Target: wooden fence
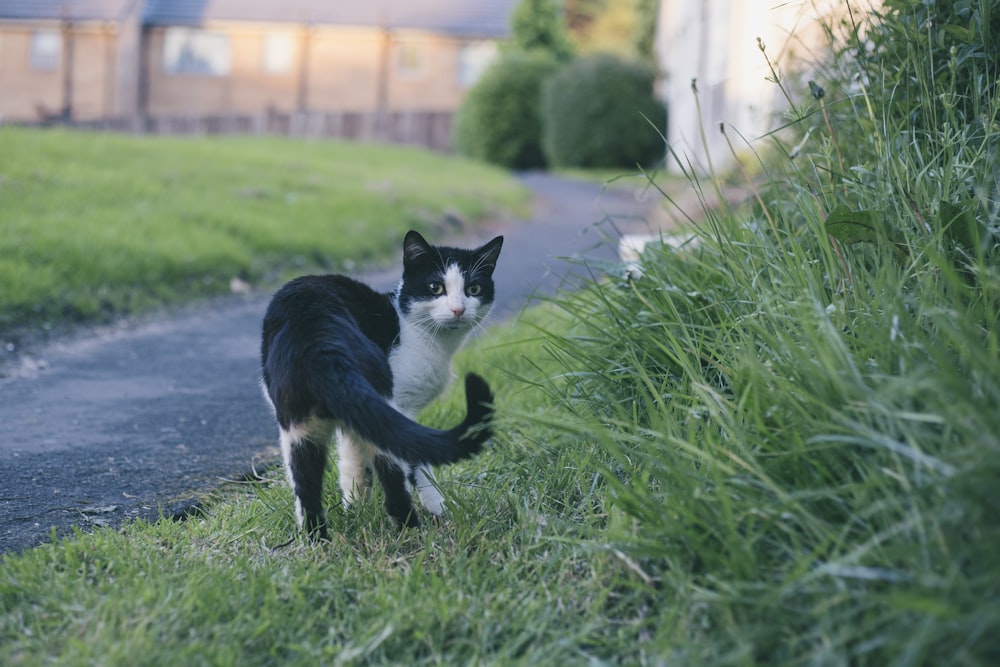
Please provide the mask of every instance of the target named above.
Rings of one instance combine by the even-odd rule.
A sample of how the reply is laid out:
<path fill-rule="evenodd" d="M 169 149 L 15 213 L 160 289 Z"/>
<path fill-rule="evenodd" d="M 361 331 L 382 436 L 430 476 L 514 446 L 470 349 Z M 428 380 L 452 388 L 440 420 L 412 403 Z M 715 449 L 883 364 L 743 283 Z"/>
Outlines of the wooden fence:
<path fill-rule="evenodd" d="M 52 122 L 76 128 L 103 131 L 140 134 L 190 136 L 242 134 L 247 135 L 272 135 L 307 138 L 324 138 L 409 145 L 423 147 L 442 152 L 452 152 L 452 128 L 454 112 L 337 112 L 265 113 L 254 115 L 186 116 L 157 116 L 118 118 L 80 121 L 60 119 Z"/>

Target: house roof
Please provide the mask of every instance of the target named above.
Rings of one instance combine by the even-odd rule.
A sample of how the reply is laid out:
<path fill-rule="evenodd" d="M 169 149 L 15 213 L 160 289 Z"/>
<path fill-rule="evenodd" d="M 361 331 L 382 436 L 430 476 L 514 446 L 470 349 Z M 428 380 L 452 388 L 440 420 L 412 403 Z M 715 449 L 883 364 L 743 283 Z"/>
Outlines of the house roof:
<path fill-rule="evenodd" d="M 65 19 L 115 21 L 124 19 L 141 0 L 0 0 L 0 19 L 29 20 L 58 20 Z"/>
<path fill-rule="evenodd" d="M 510 14 L 517 0 L 147 0 L 143 23 L 150 25 L 200 25 L 210 21 L 281 22 L 385 27 L 391 29 L 422 29 L 459 36 L 501 37 L 509 34 Z"/>
<path fill-rule="evenodd" d="M 481 37 L 502 37 L 509 34 L 510 15 L 517 0 L 0 0 L 0 19 L 27 20 L 59 20 L 64 19 L 113 21 L 122 20 L 134 10 L 137 4 L 144 5 L 143 22 L 148 25 L 172 25 L 197 26 L 212 21 L 278 22 L 385 27 L 391 29 L 420 29 L 458 36 Z"/>

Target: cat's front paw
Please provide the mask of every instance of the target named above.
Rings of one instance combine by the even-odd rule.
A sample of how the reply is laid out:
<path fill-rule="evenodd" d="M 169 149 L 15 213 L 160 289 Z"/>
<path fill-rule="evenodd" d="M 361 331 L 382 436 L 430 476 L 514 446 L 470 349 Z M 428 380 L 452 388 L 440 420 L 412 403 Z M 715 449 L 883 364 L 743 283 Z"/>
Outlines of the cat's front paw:
<path fill-rule="evenodd" d="M 435 516 L 440 517 L 445 513 L 446 505 L 444 497 L 437 489 L 432 486 L 417 489 L 419 499 L 422 506 L 430 513 Z"/>
<path fill-rule="evenodd" d="M 415 469 L 413 475 L 414 489 L 422 506 L 431 514 L 438 517 L 443 515 L 445 511 L 445 500 L 443 495 L 439 489 L 430 468 L 421 466 Z"/>

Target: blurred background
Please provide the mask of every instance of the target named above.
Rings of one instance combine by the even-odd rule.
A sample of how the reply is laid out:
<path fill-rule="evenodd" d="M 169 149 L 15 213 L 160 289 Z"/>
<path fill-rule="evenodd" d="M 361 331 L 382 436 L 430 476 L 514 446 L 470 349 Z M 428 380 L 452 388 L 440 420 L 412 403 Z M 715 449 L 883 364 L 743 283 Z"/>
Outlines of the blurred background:
<path fill-rule="evenodd" d="M 454 150 L 455 120 L 468 94 L 491 66 L 516 51 L 547 52 L 560 63 L 601 53 L 646 69 L 657 99 L 670 113 L 655 122 L 675 147 L 696 156 L 696 162 L 727 159 L 721 135 L 699 139 L 698 122 L 733 124 L 750 140 L 764 133 L 782 101 L 777 87 L 766 85 L 770 71 L 758 48 L 758 37 L 777 68 L 809 53 L 817 37 L 814 18 L 833 10 L 813 2 L 770 3 L 763 0 L 707 0 L 696 3 L 671 0 L 377 0 L 363 3 L 305 0 L 0 0 L 0 120 L 5 123 L 70 125 L 140 133 L 165 134 L 238 133 L 330 137 L 420 145 L 440 151 Z M 690 86 L 696 78 L 702 93 L 700 116 Z M 547 160 L 539 158 L 507 166 L 536 167 Z"/>

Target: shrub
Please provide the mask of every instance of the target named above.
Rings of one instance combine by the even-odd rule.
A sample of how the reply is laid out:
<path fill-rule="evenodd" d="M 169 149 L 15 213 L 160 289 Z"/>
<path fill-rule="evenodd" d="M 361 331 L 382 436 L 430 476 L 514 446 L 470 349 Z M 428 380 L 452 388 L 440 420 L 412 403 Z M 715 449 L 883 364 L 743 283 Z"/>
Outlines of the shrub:
<path fill-rule="evenodd" d="M 867 36 L 873 51 L 870 57 L 860 50 L 860 59 L 869 79 L 880 78 L 887 82 L 881 89 L 894 97 L 884 103 L 905 115 L 918 130 L 937 129 L 944 123 L 979 124 L 997 90 L 997 78 L 1000 74 L 1000 6 L 993 0 L 963 0 L 931 3 L 914 0 L 886 0 Z"/>
<path fill-rule="evenodd" d="M 1000 71 L 1000 5 L 994 0 L 963 0 L 947 2 L 925 2 L 921 0 L 885 0 L 877 11 L 849 22 L 844 21 L 838 31 L 831 27 L 831 39 L 842 42 L 835 47 L 830 63 L 824 68 L 822 85 L 829 90 L 826 105 L 840 136 L 839 150 L 846 165 L 865 163 L 871 138 L 889 129 L 895 141 L 921 143 L 926 152 L 948 154 L 957 143 L 950 133 L 959 132 L 972 142 L 998 139 L 986 125 L 997 112 Z M 872 122 L 857 107 L 868 105 L 879 114 Z M 858 174 L 839 174 L 844 179 L 856 178 Z"/>
<path fill-rule="evenodd" d="M 539 52 L 547 53 L 559 61 L 567 61 L 573 57 L 573 47 L 568 36 L 561 4 L 550 0 L 522 0 L 513 11 L 511 18 L 512 43 L 515 49 L 528 53 Z"/>
<path fill-rule="evenodd" d="M 458 151 L 471 157 L 512 169 L 526 169 L 546 166 L 542 147 L 542 125 L 539 111 L 542 83 L 556 69 L 556 62 L 549 57 L 538 54 L 510 53 L 487 71 L 482 78 L 469 92 L 458 114 L 455 132 L 455 143 Z"/>
<path fill-rule="evenodd" d="M 554 165 L 572 167 L 630 167 L 653 164 L 664 156 L 664 144 L 661 134 L 665 130 L 666 108 L 653 96 L 653 73 L 649 68 L 604 54 L 580 59 L 564 66 L 544 85 L 541 105 L 542 109 L 544 146 L 548 160 Z"/>

